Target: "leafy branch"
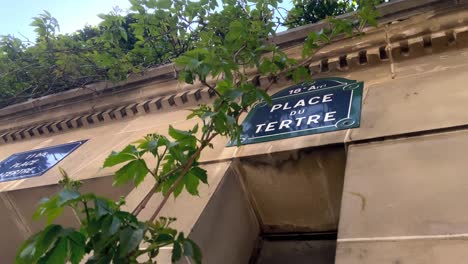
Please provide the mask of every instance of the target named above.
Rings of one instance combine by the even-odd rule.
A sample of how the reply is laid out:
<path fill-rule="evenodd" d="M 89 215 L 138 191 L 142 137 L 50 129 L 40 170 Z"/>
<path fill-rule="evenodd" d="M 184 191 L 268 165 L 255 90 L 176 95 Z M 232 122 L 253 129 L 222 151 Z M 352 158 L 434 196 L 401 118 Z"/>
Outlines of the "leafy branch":
<path fill-rule="evenodd" d="M 147 45 L 147 38 L 159 37 L 163 39 L 172 36 L 171 44 L 186 42 L 191 47 L 173 60 L 182 69 L 179 73 L 180 80 L 190 84 L 199 82 L 208 88 L 216 96 L 212 105 L 200 105 L 191 111 L 186 119 L 196 119 L 196 123 L 190 130 L 180 130 L 170 126 L 166 136 L 158 133 L 150 134 L 118 151 L 113 151 L 104 161 L 103 167 L 119 166 L 114 175 L 114 185 L 131 184 L 138 186 L 145 182 L 147 176 L 154 178 L 154 185 L 132 212 L 122 211 L 125 200 L 114 201 L 89 193 L 83 194 L 79 191 L 80 183 L 69 178 L 65 171 L 61 170 L 63 190 L 53 197 L 43 200 L 35 214 L 35 218 L 43 217 L 47 219 L 48 226 L 25 242 L 18 251 L 16 263 L 80 263 L 86 254 L 90 256 L 86 263 L 153 263 L 162 246 L 172 246 L 172 262 L 176 262 L 184 256 L 191 258 L 197 263 L 202 263 L 201 249 L 190 239 L 170 226 L 175 219 L 160 216 L 162 210 L 171 196 L 178 197 L 184 190 L 190 195 L 198 196 L 200 183 L 208 184 L 207 171 L 200 166 L 199 159 L 206 147 L 213 147 L 212 140 L 218 136 L 226 137 L 239 144 L 242 126 L 239 122 L 242 115 L 258 102 L 272 103 L 266 91 L 253 82 L 249 70 L 255 69 L 258 73 L 257 79 L 261 77 L 269 79 L 268 88 L 280 76 L 286 74 L 298 81 L 309 79 L 310 75 L 305 67 L 310 63 L 310 57 L 333 38 L 342 34 L 356 34 L 355 21 L 330 20 L 330 31 L 311 33 L 304 43 L 304 61 L 292 60 L 277 45 L 265 43 L 277 26 L 273 21 L 278 2 L 274 0 L 244 1 L 222 1 L 222 10 L 216 10 L 217 0 L 203 0 L 196 2 L 182 0 L 173 2 L 166 0 L 152 1 L 132 0 L 132 8 L 139 13 L 133 18 L 139 21 L 145 21 L 143 25 L 133 25 L 139 45 Z M 125 21 L 114 14 L 105 17 L 104 27 L 111 28 L 99 40 L 92 37 L 87 40 L 110 51 L 112 61 L 119 61 L 114 57 L 122 52 L 115 48 L 124 44 L 131 36 L 125 33 Z M 71 208 L 80 219 L 81 225 L 80 229 L 66 228 L 52 223 L 67 208 Z M 141 221 L 137 217 L 146 207 L 151 198 L 159 192 L 163 197 L 147 221 Z M 374 17 L 369 10 L 358 16 L 358 30 L 362 30 L 364 24 L 371 22 Z M 151 55 L 153 51 L 144 50 L 145 54 Z M 96 65 L 102 65 L 103 61 L 98 60 Z M 157 24 L 160 19 L 166 24 Z M 152 168 L 147 164 L 156 164 Z M 154 28 L 155 24 L 162 28 Z"/>

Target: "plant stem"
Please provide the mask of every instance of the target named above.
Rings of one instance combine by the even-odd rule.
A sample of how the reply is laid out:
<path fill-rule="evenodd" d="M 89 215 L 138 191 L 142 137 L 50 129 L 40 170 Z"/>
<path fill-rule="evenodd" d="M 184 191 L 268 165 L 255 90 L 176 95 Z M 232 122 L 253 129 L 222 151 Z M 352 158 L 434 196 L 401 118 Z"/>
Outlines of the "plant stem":
<path fill-rule="evenodd" d="M 183 178 L 192 166 L 193 162 L 198 158 L 201 152 L 208 144 L 217 134 L 218 133 L 214 133 L 205 141 L 204 142 L 191 157 L 174 183 L 169 189 L 167 193 L 165 194 L 163 199 L 151 217 L 149 221 L 153 222 L 156 217 L 157 217 L 169 198 L 170 196 L 178 185 L 182 182 Z"/>

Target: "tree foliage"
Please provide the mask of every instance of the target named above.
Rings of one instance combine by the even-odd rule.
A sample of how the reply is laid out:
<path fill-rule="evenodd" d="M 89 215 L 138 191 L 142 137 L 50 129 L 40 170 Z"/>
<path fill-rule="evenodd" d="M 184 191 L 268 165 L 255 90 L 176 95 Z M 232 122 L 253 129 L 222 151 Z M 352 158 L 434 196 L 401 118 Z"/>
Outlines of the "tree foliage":
<path fill-rule="evenodd" d="M 264 41 L 273 34 L 277 25 L 273 21 L 279 3 L 275 0 L 225 0 L 221 2 L 214 0 L 189 1 L 147 0 L 132 0 L 132 8 L 136 13 L 123 17 L 112 13 L 106 16 L 101 26 L 106 29 L 87 28 L 72 36 L 55 36 L 55 21 L 47 14 L 37 18 L 42 34 L 37 44 L 45 51 L 42 59 L 51 64 L 49 71 L 60 71 L 64 66 L 56 63 L 60 57 L 66 62 L 73 58 L 80 62 L 87 59 L 106 76 L 120 76 L 122 68 L 135 65 L 132 60 L 139 61 L 142 67 L 173 58 L 176 64 L 180 66 L 180 80 L 187 83 L 201 82 L 216 96 L 213 105 L 201 105 L 191 111 L 187 118 L 198 120 L 190 130 L 180 130 L 171 126 L 166 134 L 150 134 L 118 151 L 112 152 L 104 162 L 103 167 L 119 166 L 114 175 L 114 185 L 132 183 L 137 187 L 148 177 L 152 177 L 155 183 L 150 191 L 132 212 L 126 212 L 120 208 L 126 201 L 112 201 L 91 193 L 84 194 L 79 191 L 80 183 L 72 180 L 61 169 L 63 190 L 53 197 L 43 200 L 34 217 L 45 217 L 48 223 L 47 227 L 27 240 L 18 251 L 16 263 L 79 263 L 87 253 L 89 257 L 86 263 L 153 263 L 162 246 L 172 246 L 172 263 L 184 256 L 191 258 L 197 263 L 202 263 L 201 249 L 194 242 L 170 226 L 174 219 L 160 217 L 160 212 L 171 196 L 178 197 L 184 190 L 190 195 L 198 195 L 200 183 L 208 184 L 208 175 L 198 162 L 202 151 L 207 147 L 213 147 L 211 141 L 217 136 L 224 136 L 238 142 L 242 127 L 239 123 L 240 116 L 258 102 L 272 103 L 267 91 L 269 85 L 261 88 L 249 72 L 256 71 L 256 77 L 270 80 L 270 85 L 280 76 L 288 76 L 298 81 L 310 78 L 307 68 L 309 57 L 301 61 L 289 58 L 277 45 Z M 337 35 L 360 33 L 363 24 L 375 22 L 375 11 L 371 8 L 359 10 L 357 17 L 349 20 L 331 20 L 330 29 L 311 33 L 304 43 L 304 55 L 311 55 Z M 80 217 L 81 225 L 79 229 L 67 228 L 54 224 L 54 220 L 62 213 L 65 208 L 71 208 Z M 147 221 L 141 221 L 137 217 L 155 193 L 161 193 L 163 198 Z M 69 45 L 76 45 L 76 53 L 53 52 L 63 40 L 69 38 Z M 23 45 L 14 39 L 8 39 L 18 45 Z"/>
<path fill-rule="evenodd" d="M 381 3 L 387 2 L 390 0 L 293 0 L 293 8 L 289 11 L 286 19 L 284 23 L 288 28 L 292 28 L 318 22 L 327 18 L 328 17 L 333 17 L 357 10 L 357 9 L 361 9 L 374 6 Z"/>
<path fill-rule="evenodd" d="M 0 107 L 30 99 L 78 87 L 83 87 L 90 83 L 104 80 L 117 81 L 126 79 L 129 74 L 142 71 L 149 67 L 166 63 L 193 47 L 193 42 L 198 39 L 199 34 L 208 30 L 204 27 L 208 21 L 201 21 L 213 12 L 218 5 L 216 1 L 206 0 L 194 3 L 187 0 L 176 1 L 170 7 L 171 1 L 161 1 L 131 0 L 132 12 L 126 15 L 121 15 L 118 10 L 99 15 L 103 20 L 98 27 L 88 26 L 72 34 L 58 34 L 59 28 L 57 20 L 47 11 L 35 18 L 31 24 L 37 34 L 35 41 L 23 41 L 10 35 L 0 37 Z"/>

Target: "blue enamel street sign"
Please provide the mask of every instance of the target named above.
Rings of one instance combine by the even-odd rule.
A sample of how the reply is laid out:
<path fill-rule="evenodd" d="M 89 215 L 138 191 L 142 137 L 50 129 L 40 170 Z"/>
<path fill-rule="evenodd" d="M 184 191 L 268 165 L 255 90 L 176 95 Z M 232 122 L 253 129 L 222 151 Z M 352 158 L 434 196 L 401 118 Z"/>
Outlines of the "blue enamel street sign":
<path fill-rule="evenodd" d="M 0 182 L 32 177 L 43 175 L 47 171 L 80 146 L 86 142 L 86 140 L 59 145 L 15 154 L 0 162 Z"/>
<path fill-rule="evenodd" d="M 299 84 L 280 91 L 272 96 L 272 105 L 262 103 L 254 107 L 247 116 L 243 123 L 243 131 L 240 144 L 249 144 L 319 133 L 359 127 L 360 123 L 361 103 L 363 86 L 363 82 L 358 82 L 341 78 L 325 78 Z M 229 144 L 229 146 L 237 145 L 235 141 Z"/>

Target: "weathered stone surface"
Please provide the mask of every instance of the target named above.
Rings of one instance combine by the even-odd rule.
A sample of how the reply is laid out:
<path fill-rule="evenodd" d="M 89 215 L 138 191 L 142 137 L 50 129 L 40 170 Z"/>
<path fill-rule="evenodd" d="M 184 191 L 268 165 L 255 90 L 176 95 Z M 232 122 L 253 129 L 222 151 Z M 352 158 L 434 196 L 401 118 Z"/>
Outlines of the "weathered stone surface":
<path fill-rule="evenodd" d="M 260 231 L 259 226 L 246 195 L 241 185 L 239 177 L 229 167 L 231 162 L 203 165 L 208 172 L 209 185 L 200 184 L 199 188 L 200 196 L 192 196 L 184 192 L 176 199 L 170 198 L 160 215 L 170 217 L 176 217 L 177 221 L 171 226 L 190 236 L 201 248 L 203 252 L 203 263 L 212 264 L 224 263 L 229 264 L 248 263 L 258 235 Z M 132 210 L 149 190 L 153 182 L 149 177 L 141 186 L 133 190 L 127 197 L 127 210 Z M 138 217 L 143 220 L 149 219 L 163 198 L 158 193 L 151 200 Z M 171 250 L 165 248 L 158 258 L 163 264 L 165 259 L 170 259 Z M 181 263 L 187 263 L 184 259 Z"/>
<path fill-rule="evenodd" d="M 339 233 L 339 238 L 359 238 L 397 236 L 454 234 L 461 233 L 468 233 L 468 215 L 465 209 L 466 205 L 463 201 L 468 198 L 468 179 L 465 174 L 468 169 L 466 154 L 468 146 L 468 132 L 458 132 L 397 140 L 391 140 L 378 143 L 350 146 L 349 149 L 345 176 Z"/>
<path fill-rule="evenodd" d="M 286 152 L 240 159 L 238 168 L 262 224 L 263 232 L 273 232 L 326 231 L 337 229 L 342 188 L 343 174 L 345 162 L 344 148 L 339 146 L 314 150 L 294 152 Z"/>
<path fill-rule="evenodd" d="M 337 259 L 338 263 L 465 263 L 467 257 L 465 236 L 468 232 L 468 218 L 465 201 L 468 197 L 467 186 L 468 186 L 466 152 L 468 145 L 468 133 L 464 131 L 463 131 L 359 145 L 353 145 L 349 147 L 338 236 L 339 240 Z"/>
<path fill-rule="evenodd" d="M 291 241 L 263 241 L 261 250 L 256 264 L 283 264 L 287 263 L 302 264 L 329 264 L 334 263 L 336 246 L 336 241 L 329 240 Z"/>
<path fill-rule="evenodd" d="M 468 97 L 468 92 L 466 85 L 468 78 L 465 73 L 468 69 L 468 50 L 459 50 L 438 55 L 434 55 L 403 62 L 396 65 L 396 79 L 373 85 L 365 85 L 367 89 L 362 108 L 361 127 L 352 131 L 348 141 L 353 141 L 408 133 L 464 125 L 468 124 L 468 117 L 465 113 Z"/>
<path fill-rule="evenodd" d="M 0 193 L 0 210 L 2 210 L 2 217 L 0 217 L 0 231 L 4 237 L 0 241 L 0 261 L 3 263 L 13 263 L 16 251 L 24 240 L 28 238 L 45 227 L 46 223 L 45 219 L 33 220 L 32 216 L 36 210 L 42 198 L 49 197 L 55 194 L 60 190 L 60 186 L 56 185 L 49 185 L 33 188 L 23 189 Z M 131 188 L 131 185 L 110 188 L 113 180 L 112 177 L 99 177 L 84 182 L 81 190 L 83 193 L 92 192 L 105 197 L 116 200 L 121 196 L 128 194 Z M 76 214 L 69 207 L 53 222 L 68 227 L 79 227 L 79 220 Z"/>
<path fill-rule="evenodd" d="M 342 243 L 338 242 L 336 254 L 336 264 L 403 264 L 407 263 L 414 264 L 463 264 L 467 263 L 468 253 L 466 249 L 468 245 L 467 239 L 425 239 L 421 240 L 399 241 L 380 242 Z"/>

